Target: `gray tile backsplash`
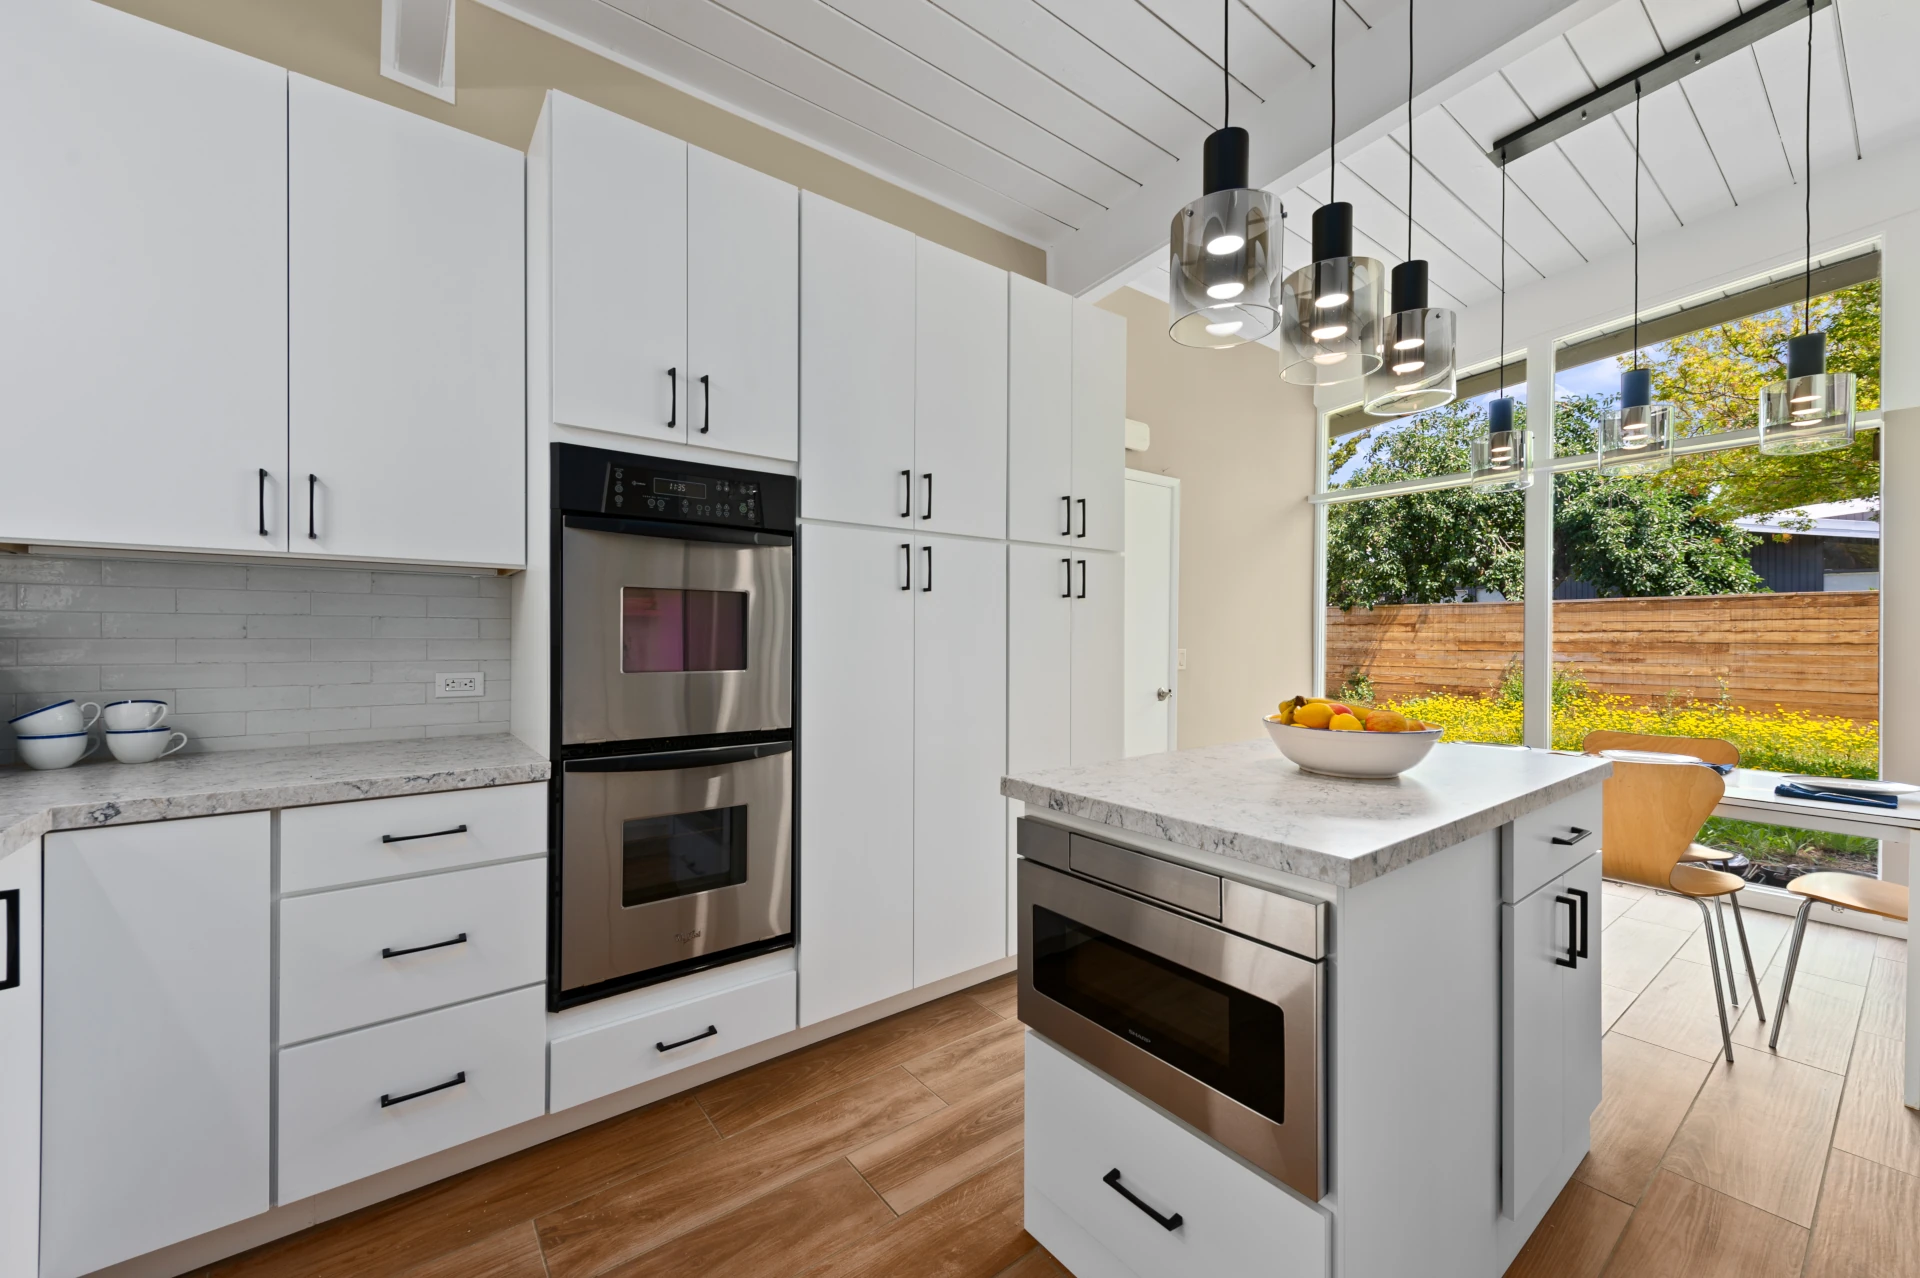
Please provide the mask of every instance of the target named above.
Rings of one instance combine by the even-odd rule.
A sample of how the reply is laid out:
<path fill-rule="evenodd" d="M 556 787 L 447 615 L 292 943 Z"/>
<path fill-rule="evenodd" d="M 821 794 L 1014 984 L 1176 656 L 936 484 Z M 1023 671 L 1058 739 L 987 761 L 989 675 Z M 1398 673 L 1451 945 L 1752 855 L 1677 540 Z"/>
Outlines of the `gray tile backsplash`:
<path fill-rule="evenodd" d="M 501 732 L 507 729 L 510 676 L 509 582 L 503 577 L 441 571 L 388 571 L 270 563 L 258 564 L 0 554 L 0 721 L 65 696 L 97 701 L 155 696 L 173 704 L 169 723 L 190 734 L 189 750 L 222 750 Z M 435 699 L 434 674 L 473 670 L 486 675 L 482 698 Z M 0 762 L 13 762 L 13 736 L 0 730 Z"/>

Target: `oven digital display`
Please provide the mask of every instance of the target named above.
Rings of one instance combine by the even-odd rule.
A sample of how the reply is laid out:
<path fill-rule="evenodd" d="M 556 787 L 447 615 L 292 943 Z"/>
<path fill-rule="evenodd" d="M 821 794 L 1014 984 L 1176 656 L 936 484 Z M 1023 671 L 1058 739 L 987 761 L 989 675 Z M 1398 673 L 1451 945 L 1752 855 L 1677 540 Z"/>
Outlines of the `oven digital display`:
<path fill-rule="evenodd" d="M 671 479 L 655 476 L 652 481 L 653 492 L 658 495 L 690 498 L 696 500 L 705 500 L 708 495 L 708 488 L 705 483 L 691 480 Z"/>

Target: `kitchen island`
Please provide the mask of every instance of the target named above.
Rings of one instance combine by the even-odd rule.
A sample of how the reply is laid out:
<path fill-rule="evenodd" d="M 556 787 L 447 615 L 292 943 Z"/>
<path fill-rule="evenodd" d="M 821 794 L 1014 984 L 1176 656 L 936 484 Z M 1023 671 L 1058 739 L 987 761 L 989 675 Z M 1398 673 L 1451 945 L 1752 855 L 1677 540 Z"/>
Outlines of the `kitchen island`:
<path fill-rule="evenodd" d="M 1026 805 L 1019 836 L 1020 1008 L 1028 1027 L 1026 1228 L 1079 1278 L 1157 1278 L 1200 1273 L 1300 1278 L 1492 1277 L 1504 1271 L 1585 1155 L 1601 1082 L 1598 899 L 1602 760 L 1519 748 L 1445 745 L 1392 781 L 1346 781 L 1303 773 L 1262 740 L 1005 778 L 1003 794 Z"/>

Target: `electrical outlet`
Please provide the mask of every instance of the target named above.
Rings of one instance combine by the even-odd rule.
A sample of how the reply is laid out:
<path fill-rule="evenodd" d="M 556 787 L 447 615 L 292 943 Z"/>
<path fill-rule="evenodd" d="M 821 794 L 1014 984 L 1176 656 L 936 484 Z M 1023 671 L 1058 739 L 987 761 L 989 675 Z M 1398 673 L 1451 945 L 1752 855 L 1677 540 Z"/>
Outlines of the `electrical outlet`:
<path fill-rule="evenodd" d="M 466 672 L 462 673 L 440 673 L 436 675 L 435 697 L 439 698 L 456 697 L 480 697 L 484 695 L 484 672 Z"/>
<path fill-rule="evenodd" d="M 1188 668 L 1187 651 L 1184 647 L 1177 649 L 1177 669 L 1183 671 Z"/>

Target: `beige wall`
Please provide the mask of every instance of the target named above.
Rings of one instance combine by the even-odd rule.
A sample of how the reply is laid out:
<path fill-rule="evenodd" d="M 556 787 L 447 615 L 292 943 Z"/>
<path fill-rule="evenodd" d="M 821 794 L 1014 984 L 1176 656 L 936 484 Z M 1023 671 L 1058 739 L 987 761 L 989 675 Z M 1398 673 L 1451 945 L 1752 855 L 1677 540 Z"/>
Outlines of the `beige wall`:
<path fill-rule="evenodd" d="M 916 195 L 840 160 L 469 0 L 459 0 L 456 16 L 456 104 L 447 103 L 379 76 L 380 0 L 102 0 L 119 9 L 525 151 L 547 89 L 554 87 L 1007 270 L 1044 280 L 1045 251 Z"/>
<path fill-rule="evenodd" d="M 1127 415 L 1151 426 L 1151 450 L 1128 454 L 1128 466 L 1181 479 L 1179 642 L 1189 656 L 1176 703 L 1179 747 L 1187 748 L 1260 736 L 1259 718 L 1283 697 L 1308 692 L 1313 663 L 1313 514 L 1307 500 L 1314 478 L 1314 412 L 1310 392 L 1280 381 L 1276 352 L 1259 344 L 1227 350 L 1193 350 L 1167 337 L 1167 304 L 1133 289 L 1122 289 L 1099 304 L 1128 319 Z"/>

